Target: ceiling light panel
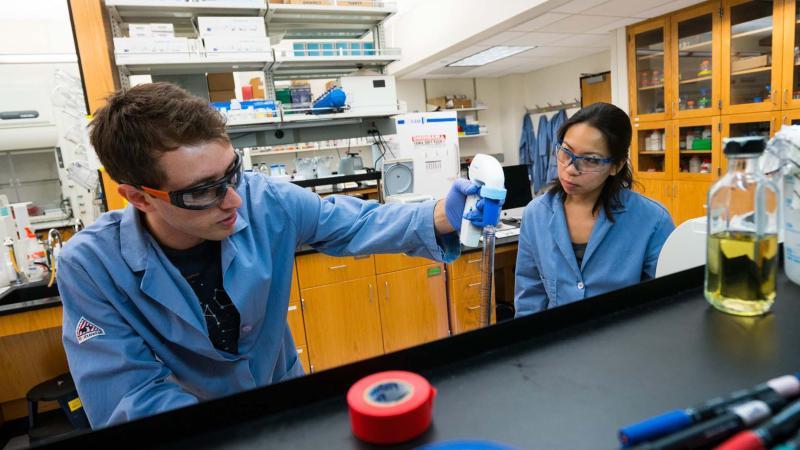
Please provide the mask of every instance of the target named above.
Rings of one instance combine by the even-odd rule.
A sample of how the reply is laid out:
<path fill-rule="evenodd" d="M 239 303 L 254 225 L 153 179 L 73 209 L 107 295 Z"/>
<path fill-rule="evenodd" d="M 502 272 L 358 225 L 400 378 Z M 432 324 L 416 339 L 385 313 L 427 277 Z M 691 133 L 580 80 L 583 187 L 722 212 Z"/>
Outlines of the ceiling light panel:
<path fill-rule="evenodd" d="M 524 52 L 533 48 L 533 46 L 495 46 L 488 49 L 472 55 L 450 64 L 448 66 L 454 67 L 465 66 L 481 66 Z"/>

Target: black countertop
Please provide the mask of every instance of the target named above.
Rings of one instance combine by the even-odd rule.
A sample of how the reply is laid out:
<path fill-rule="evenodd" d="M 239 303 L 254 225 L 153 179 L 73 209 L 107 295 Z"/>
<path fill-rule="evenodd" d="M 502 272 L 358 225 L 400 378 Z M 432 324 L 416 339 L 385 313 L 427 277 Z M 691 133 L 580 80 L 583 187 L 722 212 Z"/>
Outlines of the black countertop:
<path fill-rule="evenodd" d="M 760 318 L 741 318 L 717 312 L 706 303 L 702 294 L 703 268 L 697 268 L 523 318 L 316 374 L 77 437 L 68 444 L 92 446 L 183 448 L 240 448 L 357 449 L 373 448 L 351 436 L 344 395 L 351 384 L 361 377 L 381 370 L 406 369 L 424 374 L 438 390 L 432 429 L 411 443 L 389 448 L 411 448 L 425 443 L 460 438 L 491 439 L 527 449 L 617 449 L 616 432 L 619 427 L 673 408 L 684 407 L 800 369 L 800 353 L 796 348 L 800 340 L 800 286 L 794 285 L 781 272 L 778 283 L 778 297 L 772 313 Z"/>

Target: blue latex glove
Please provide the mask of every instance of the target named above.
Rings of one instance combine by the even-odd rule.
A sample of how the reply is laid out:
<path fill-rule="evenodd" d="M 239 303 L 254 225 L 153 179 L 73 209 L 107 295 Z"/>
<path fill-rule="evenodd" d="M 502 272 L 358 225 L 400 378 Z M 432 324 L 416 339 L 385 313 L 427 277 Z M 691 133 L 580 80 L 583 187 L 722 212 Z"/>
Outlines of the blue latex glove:
<path fill-rule="evenodd" d="M 448 220 L 456 232 L 460 232 L 461 223 L 463 217 L 465 204 L 467 196 L 477 194 L 480 188 L 479 186 L 468 180 L 463 178 L 458 178 L 453 183 L 445 199 L 445 212 Z"/>
<path fill-rule="evenodd" d="M 490 224 L 496 227 L 499 221 L 499 214 L 485 222 L 484 219 L 489 219 L 484 217 L 484 202 L 490 202 L 488 201 L 498 202 L 495 200 L 480 198 L 473 209 L 466 213 L 464 217 L 477 227 L 482 228 Z M 498 212 L 504 201 L 499 201 L 499 205 L 497 209 Z"/>

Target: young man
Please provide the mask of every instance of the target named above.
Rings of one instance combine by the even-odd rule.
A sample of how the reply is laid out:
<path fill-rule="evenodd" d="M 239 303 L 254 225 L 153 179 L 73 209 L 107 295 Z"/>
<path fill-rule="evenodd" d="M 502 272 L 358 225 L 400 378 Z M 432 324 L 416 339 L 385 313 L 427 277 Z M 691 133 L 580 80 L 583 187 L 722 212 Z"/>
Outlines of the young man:
<path fill-rule="evenodd" d="M 477 189 L 465 180 L 456 180 L 445 200 L 415 205 L 380 205 L 343 196 L 321 197 L 288 182 L 273 182 L 263 175 L 242 172 L 241 160 L 230 144 L 223 120 L 208 103 L 169 83 L 152 83 L 114 94 L 91 123 L 91 141 L 108 174 L 121 185 L 117 191 L 131 204 L 123 210 L 107 213 L 72 239 L 59 258 L 58 283 L 64 308 L 63 340 L 70 368 L 93 429 L 285 380 L 303 374 L 286 320 L 295 248 L 307 244 L 331 256 L 401 252 L 447 262 L 459 256 L 458 234 L 465 197 Z"/>

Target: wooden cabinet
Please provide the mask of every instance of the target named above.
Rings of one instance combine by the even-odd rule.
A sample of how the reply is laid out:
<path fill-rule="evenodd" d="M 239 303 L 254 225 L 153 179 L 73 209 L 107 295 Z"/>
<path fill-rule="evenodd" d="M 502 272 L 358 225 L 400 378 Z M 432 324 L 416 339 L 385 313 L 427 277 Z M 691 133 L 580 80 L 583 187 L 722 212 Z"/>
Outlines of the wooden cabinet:
<path fill-rule="evenodd" d="M 800 110 L 789 110 L 782 113 L 782 125 L 800 125 Z"/>
<path fill-rule="evenodd" d="M 673 220 L 676 226 L 689 219 L 706 216 L 707 194 L 712 182 L 710 181 L 674 181 L 672 187 L 672 191 L 673 197 L 671 203 L 671 211 Z"/>
<path fill-rule="evenodd" d="M 650 179 L 668 179 L 671 175 L 670 169 L 672 155 L 667 151 L 669 146 L 673 141 L 673 135 L 674 129 L 672 121 L 660 121 L 656 122 L 633 122 L 633 131 L 631 147 L 631 160 L 634 172 L 641 178 Z"/>
<path fill-rule="evenodd" d="M 304 369 L 305 373 L 312 373 L 311 367 L 307 350 L 307 346 L 298 346 L 297 349 L 298 357 Z"/>
<path fill-rule="evenodd" d="M 672 180 L 644 179 L 635 179 L 636 181 L 634 188 L 634 190 L 651 199 L 660 203 L 672 213 L 671 209 L 672 207 Z"/>
<path fill-rule="evenodd" d="M 721 51 L 722 63 L 722 114 L 762 112 L 780 109 L 780 90 L 783 55 L 782 46 L 783 41 L 782 24 L 783 1 L 739 0 L 726 0 L 723 4 L 722 47 Z"/>
<path fill-rule="evenodd" d="M 627 44 L 629 57 L 628 62 L 629 94 L 631 105 L 631 115 L 636 121 L 664 120 L 672 116 L 671 105 L 668 101 L 671 87 L 665 80 L 670 80 L 672 73 L 671 64 L 665 63 L 670 53 L 669 28 L 669 21 L 663 17 L 635 25 L 628 28 Z"/>
<path fill-rule="evenodd" d="M 482 311 L 481 302 L 481 265 L 482 261 L 481 252 L 470 252 L 462 256 L 448 266 L 449 273 L 448 280 L 450 319 L 450 329 L 452 334 L 457 334 L 479 328 Z M 496 319 L 494 289 L 492 295 L 492 313 L 491 322 L 494 323 Z"/>
<path fill-rule="evenodd" d="M 793 109 L 800 108 L 800 31 L 800 1 L 794 0 L 785 0 L 783 8 L 783 43 L 781 47 L 782 51 L 782 108 L 787 109 Z"/>
<path fill-rule="evenodd" d="M 435 262 L 421 257 L 414 257 L 403 254 L 379 254 L 374 255 L 375 261 L 375 270 L 377 274 L 382 274 L 431 264 Z"/>
<path fill-rule="evenodd" d="M 317 371 L 382 354 L 384 352 L 381 325 L 381 321 L 374 276 L 301 290 L 308 351 L 310 362 L 310 370 Z"/>
<path fill-rule="evenodd" d="M 721 118 L 722 139 L 730 137 L 761 136 L 768 139 L 774 135 L 780 125 L 781 117 L 781 112 L 765 112 L 763 113 L 742 114 L 725 116 Z M 727 171 L 727 162 L 723 155 L 720 162 L 720 173 L 723 174 Z"/>
<path fill-rule="evenodd" d="M 287 322 L 293 337 L 295 345 L 299 347 L 306 344 L 306 335 L 301 302 L 290 302 L 288 307 Z"/>
<path fill-rule="evenodd" d="M 319 286 L 350 280 L 357 278 L 375 275 L 375 264 L 372 256 L 342 257 L 336 257 L 325 255 L 321 253 L 314 253 L 300 256 L 296 258 L 300 289 L 304 289 Z"/>
<path fill-rule="evenodd" d="M 671 55 L 674 76 L 669 79 L 671 97 L 669 99 L 673 113 L 673 117 L 681 119 L 708 116 L 712 114 L 718 114 L 721 108 L 720 95 L 720 67 L 721 23 L 719 11 L 721 6 L 719 2 L 710 2 L 671 15 L 670 28 L 670 48 L 674 50 Z"/>
<path fill-rule="evenodd" d="M 384 350 L 388 352 L 402 349 L 448 336 L 449 332 L 446 293 L 445 271 L 442 264 L 434 264 L 378 275 L 377 282 Z"/>

